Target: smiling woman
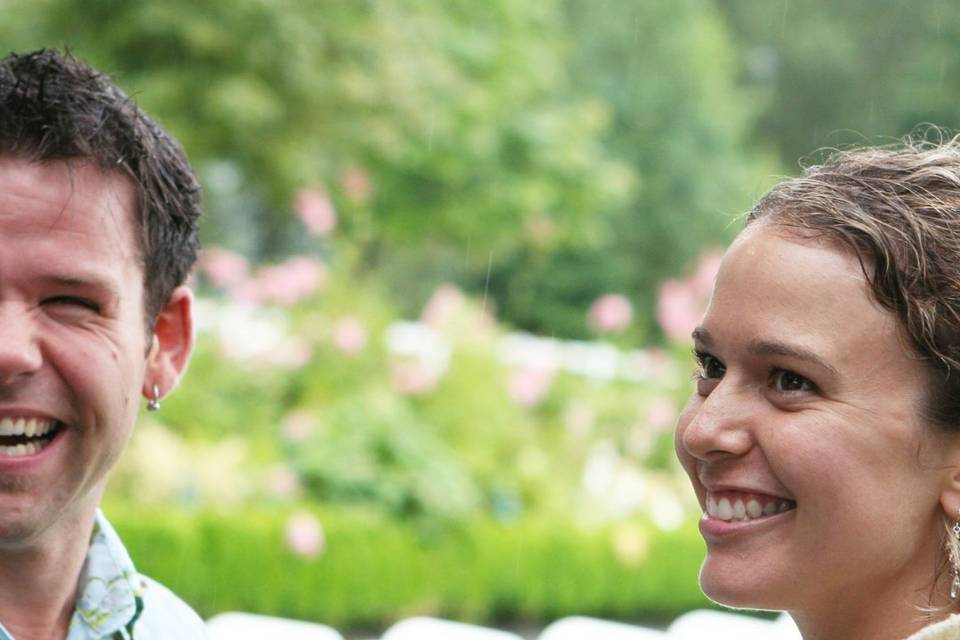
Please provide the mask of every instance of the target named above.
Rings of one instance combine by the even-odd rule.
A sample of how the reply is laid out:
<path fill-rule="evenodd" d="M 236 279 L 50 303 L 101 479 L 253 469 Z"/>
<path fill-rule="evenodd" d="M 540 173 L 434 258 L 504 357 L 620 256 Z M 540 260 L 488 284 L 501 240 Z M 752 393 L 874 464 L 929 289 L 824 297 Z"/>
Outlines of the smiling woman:
<path fill-rule="evenodd" d="M 704 511 L 699 527 L 708 547 L 700 578 L 704 593 L 718 602 L 737 607 L 790 611 L 805 638 L 884 639 L 960 637 L 960 583 L 955 525 L 960 516 L 960 142 L 932 145 L 910 142 L 902 148 L 847 151 L 772 189 L 750 212 L 746 227 L 724 257 L 708 311 L 693 335 L 698 369 L 696 387 L 678 423 L 675 447 Z"/>

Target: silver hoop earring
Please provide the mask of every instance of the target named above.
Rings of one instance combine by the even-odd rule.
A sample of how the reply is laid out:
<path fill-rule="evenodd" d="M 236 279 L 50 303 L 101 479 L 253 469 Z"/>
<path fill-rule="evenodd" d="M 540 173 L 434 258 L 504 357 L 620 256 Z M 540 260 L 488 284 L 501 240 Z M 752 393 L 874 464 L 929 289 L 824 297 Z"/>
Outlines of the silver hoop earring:
<path fill-rule="evenodd" d="M 157 384 L 152 384 L 152 397 L 149 399 L 146 407 L 148 411 L 155 412 L 160 409 L 160 393 L 159 388 Z M 957 524 L 960 526 L 960 523 Z"/>

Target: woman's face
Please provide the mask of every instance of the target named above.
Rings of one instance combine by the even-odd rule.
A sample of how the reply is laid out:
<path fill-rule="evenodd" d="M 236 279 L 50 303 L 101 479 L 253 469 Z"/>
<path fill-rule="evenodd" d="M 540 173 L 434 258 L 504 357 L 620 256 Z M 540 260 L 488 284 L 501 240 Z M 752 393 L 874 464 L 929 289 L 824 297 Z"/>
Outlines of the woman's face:
<path fill-rule="evenodd" d="M 696 388 L 680 418 L 676 435 L 676 450 L 705 512 L 700 524 L 708 549 L 700 580 L 706 595 L 730 606 L 792 610 L 854 606 L 859 598 L 880 603 L 884 590 L 911 585 L 928 590 L 942 550 L 940 492 L 948 475 L 944 470 L 945 449 L 920 415 L 925 384 L 922 366 L 912 355 L 894 317 L 872 301 L 857 257 L 827 244 L 801 239 L 776 226 L 759 224 L 744 231 L 724 257 L 710 307 L 694 337 L 699 364 Z M 910 595 L 925 603 L 929 592 Z"/>

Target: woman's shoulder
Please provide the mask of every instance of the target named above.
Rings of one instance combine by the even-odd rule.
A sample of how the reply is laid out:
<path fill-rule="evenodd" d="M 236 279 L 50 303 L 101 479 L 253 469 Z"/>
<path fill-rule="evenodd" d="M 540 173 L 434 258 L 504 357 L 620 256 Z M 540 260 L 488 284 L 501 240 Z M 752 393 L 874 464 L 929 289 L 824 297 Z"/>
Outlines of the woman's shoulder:
<path fill-rule="evenodd" d="M 906 640 L 960 640 L 960 614 L 955 614 L 941 621 L 923 628 L 907 638 Z"/>

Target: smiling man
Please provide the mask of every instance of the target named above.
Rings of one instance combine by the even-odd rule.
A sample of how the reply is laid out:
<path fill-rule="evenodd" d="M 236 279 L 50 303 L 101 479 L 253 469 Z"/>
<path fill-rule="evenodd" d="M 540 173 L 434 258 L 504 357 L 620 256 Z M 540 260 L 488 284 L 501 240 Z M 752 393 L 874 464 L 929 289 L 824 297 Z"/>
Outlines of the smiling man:
<path fill-rule="evenodd" d="M 0 626 L 0 640 L 189 639 L 207 637 L 201 620 L 167 589 L 137 573 L 118 536 L 97 509 L 110 471 L 128 442 L 143 398 L 153 410 L 178 382 L 192 349 L 192 295 L 183 283 L 196 258 L 200 189 L 181 148 L 106 77 L 69 56 L 50 50 L 0 59 Z"/>

